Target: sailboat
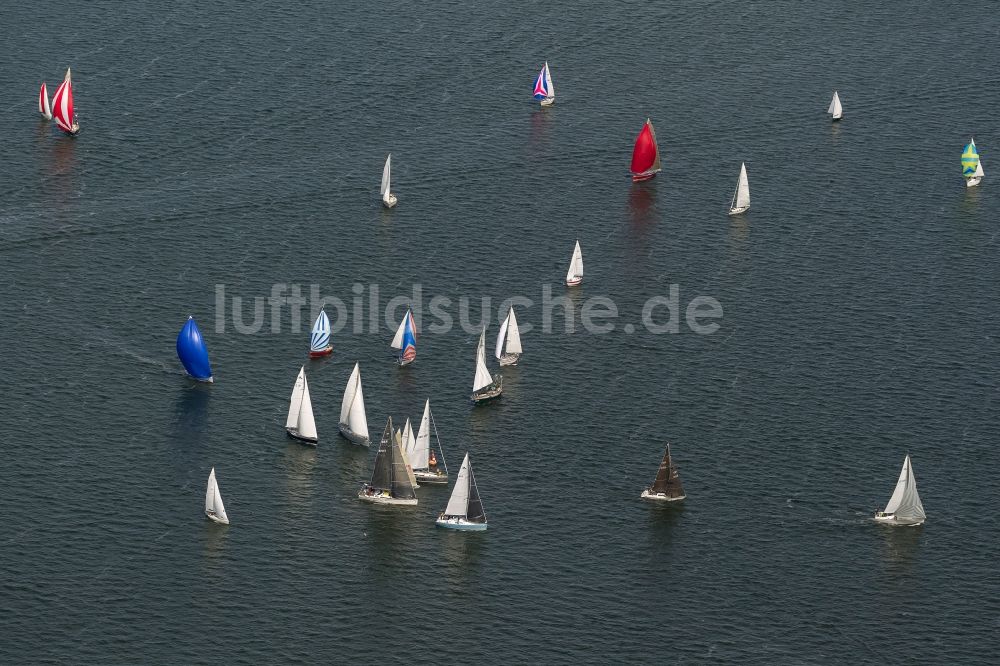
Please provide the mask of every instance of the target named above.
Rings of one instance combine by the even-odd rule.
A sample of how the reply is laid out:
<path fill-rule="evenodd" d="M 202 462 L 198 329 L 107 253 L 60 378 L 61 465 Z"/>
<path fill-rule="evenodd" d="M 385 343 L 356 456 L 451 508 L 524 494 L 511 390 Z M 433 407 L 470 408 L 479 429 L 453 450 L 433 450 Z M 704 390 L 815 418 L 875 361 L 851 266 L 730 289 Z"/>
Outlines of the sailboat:
<path fill-rule="evenodd" d="M 397 360 L 400 367 L 407 365 L 415 360 L 416 354 L 416 329 L 412 311 L 408 309 L 396 332 L 391 344 L 391 348 L 401 350 Z"/>
<path fill-rule="evenodd" d="M 459 530 L 480 531 L 487 529 L 487 521 L 470 462 L 468 453 L 466 453 L 450 498 L 446 508 L 437 518 L 436 524 L 442 527 Z"/>
<path fill-rule="evenodd" d="M 874 517 L 875 521 L 884 524 L 898 526 L 916 526 L 924 523 L 926 516 L 916 488 L 916 483 L 912 468 L 910 456 L 907 454 L 894 490 L 887 504 L 883 510 L 877 511 Z"/>
<path fill-rule="evenodd" d="M 502 393 L 502 376 L 498 373 L 495 377 L 491 375 L 485 361 L 485 336 L 486 328 L 485 323 L 477 346 L 474 382 L 471 399 L 473 403 L 478 404 L 499 397 Z"/>
<path fill-rule="evenodd" d="M 71 75 L 70 69 L 68 67 L 64 80 L 57 89 L 52 100 L 52 113 L 58 127 L 66 133 L 74 137 L 80 130 L 79 124 L 76 122 L 73 103 Z"/>
<path fill-rule="evenodd" d="M 745 166 L 742 162 L 737 186 L 733 196 L 729 212 L 730 216 L 741 214 L 749 210 L 750 206 L 750 198 L 748 180 Z"/>
<path fill-rule="evenodd" d="M 427 400 L 417 435 L 410 441 L 407 456 L 418 482 L 430 484 L 448 484 L 448 474 L 440 441 L 430 409 L 429 400 Z M 437 451 L 432 448 L 430 435 L 432 427 L 437 445 Z"/>
<path fill-rule="evenodd" d="M 43 81 L 40 87 L 38 105 L 38 110 L 41 116 L 46 120 L 52 120 L 52 114 L 47 93 L 46 83 Z"/>
<path fill-rule="evenodd" d="M 683 500 L 686 496 L 676 466 L 672 461 L 669 444 L 668 444 L 653 484 L 642 492 L 640 498 L 659 501 L 674 501 Z"/>
<path fill-rule="evenodd" d="M 841 119 L 843 111 L 842 112 L 842 107 L 838 92 L 834 91 L 832 99 L 827 112 L 827 113 L 832 115 L 832 121 L 837 121 Z"/>
<path fill-rule="evenodd" d="M 522 353 L 520 334 L 513 306 L 510 306 L 507 316 L 501 324 L 497 339 L 495 350 L 495 356 L 500 362 L 500 366 L 516 365 Z"/>
<path fill-rule="evenodd" d="M 292 437 L 314 445 L 318 439 L 308 385 L 303 366 L 299 372 L 291 394 L 289 408 L 285 426 L 288 434 Z"/>
<path fill-rule="evenodd" d="M 417 505 L 418 502 L 406 468 L 405 457 L 401 448 L 400 438 L 394 434 L 391 417 L 389 417 L 379 445 L 370 482 L 364 485 L 357 495 L 361 500 L 373 503 L 395 505 Z"/>
<path fill-rule="evenodd" d="M 391 154 L 388 154 L 383 171 L 380 189 L 380 193 L 383 203 L 386 208 L 393 208 L 397 203 L 397 197 L 391 193 L 390 188 Z"/>
<path fill-rule="evenodd" d="M 536 80 L 533 93 L 534 99 L 539 100 L 542 107 L 550 106 L 554 103 L 555 99 L 554 87 L 552 81 L 550 69 L 546 61 Z"/>
<path fill-rule="evenodd" d="M 359 364 L 356 363 L 345 389 L 339 423 L 339 432 L 350 441 L 363 446 L 368 446 L 370 442 L 365 410 L 363 393 L 360 374 Z"/>
<path fill-rule="evenodd" d="M 645 181 L 654 177 L 661 169 L 660 156 L 653 127 L 651 122 L 648 118 L 636 140 L 634 147 L 630 169 L 633 182 Z"/>
<path fill-rule="evenodd" d="M 984 176 L 984 172 L 982 166 L 974 139 L 970 138 L 970 143 L 965 146 L 962 156 L 962 160 L 963 176 L 966 178 L 966 187 L 973 187 L 979 184 Z"/>
<path fill-rule="evenodd" d="M 205 513 L 208 518 L 216 523 L 228 525 L 230 521 L 227 516 L 213 467 L 208 478 L 205 500 Z"/>
<path fill-rule="evenodd" d="M 312 358 L 317 358 L 328 355 L 332 353 L 331 334 L 331 326 L 329 317 L 322 308 L 312 328 L 311 335 L 309 356 Z"/>
<path fill-rule="evenodd" d="M 583 262 L 581 248 L 577 239 L 574 249 L 568 271 L 566 277 L 566 282 L 567 286 L 575 286 L 581 284 L 583 277 Z"/>
<path fill-rule="evenodd" d="M 207 348 L 193 316 L 190 316 L 179 332 L 176 343 L 177 354 L 188 375 L 199 381 L 211 383 L 214 381 L 208 356 Z"/>

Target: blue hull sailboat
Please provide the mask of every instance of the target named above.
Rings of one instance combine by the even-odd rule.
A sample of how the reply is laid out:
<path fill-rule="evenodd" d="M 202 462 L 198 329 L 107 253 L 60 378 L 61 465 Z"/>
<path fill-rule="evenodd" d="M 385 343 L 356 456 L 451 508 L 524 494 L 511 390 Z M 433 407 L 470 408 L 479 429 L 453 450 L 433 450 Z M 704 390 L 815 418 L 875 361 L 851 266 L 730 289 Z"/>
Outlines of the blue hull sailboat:
<path fill-rule="evenodd" d="M 207 349 L 200 331 L 193 317 L 190 315 L 178 335 L 176 345 L 177 354 L 188 375 L 199 381 L 210 383 L 214 381 L 209 360 Z"/>
<path fill-rule="evenodd" d="M 309 354 L 311 358 L 317 358 L 328 355 L 332 353 L 331 336 L 331 327 L 329 319 L 325 312 L 322 308 L 311 331 L 310 350 Z"/>

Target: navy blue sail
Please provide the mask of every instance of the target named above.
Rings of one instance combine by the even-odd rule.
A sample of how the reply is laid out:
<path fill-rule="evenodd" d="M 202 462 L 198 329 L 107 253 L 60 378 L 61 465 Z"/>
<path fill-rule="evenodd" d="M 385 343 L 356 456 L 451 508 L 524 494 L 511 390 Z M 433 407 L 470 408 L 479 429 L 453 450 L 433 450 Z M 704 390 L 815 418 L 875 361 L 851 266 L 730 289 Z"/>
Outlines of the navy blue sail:
<path fill-rule="evenodd" d="M 207 349 L 200 331 L 193 317 L 189 316 L 187 321 L 179 333 L 176 344 L 177 354 L 187 373 L 196 380 L 206 382 L 213 382 L 212 373 Z"/>

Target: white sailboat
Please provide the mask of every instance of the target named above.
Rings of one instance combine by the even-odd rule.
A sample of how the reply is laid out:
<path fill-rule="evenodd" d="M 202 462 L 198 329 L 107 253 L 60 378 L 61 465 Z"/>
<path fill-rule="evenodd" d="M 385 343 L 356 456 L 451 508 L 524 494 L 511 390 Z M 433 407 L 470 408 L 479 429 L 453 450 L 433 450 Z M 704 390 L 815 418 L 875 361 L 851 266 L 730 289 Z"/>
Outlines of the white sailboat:
<path fill-rule="evenodd" d="M 495 377 L 491 375 L 485 361 L 485 334 L 486 328 L 485 323 L 477 347 L 473 392 L 471 398 L 473 403 L 478 404 L 499 397 L 502 393 L 502 376 L 498 373 Z"/>
<path fill-rule="evenodd" d="M 205 513 L 208 518 L 214 522 L 228 525 L 230 521 L 227 516 L 213 467 L 208 478 L 205 501 Z"/>
<path fill-rule="evenodd" d="M 838 92 L 834 91 L 832 99 L 828 109 L 827 113 L 831 114 L 833 122 L 841 119 L 843 111 Z"/>
<path fill-rule="evenodd" d="M 418 504 L 406 467 L 400 439 L 393 431 L 391 416 L 389 417 L 379 445 L 370 482 L 364 485 L 357 495 L 363 501 L 379 504 L 414 506 Z"/>
<path fill-rule="evenodd" d="M 487 521 L 477 487 L 468 454 L 466 453 L 450 498 L 446 508 L 438 517 L 435 523 L 439 526 L 459 530 L 479 531 L 487 529 Z"/>
<path fill-rule="evenodd" d="M 341 434 L 350 441 L 367 447 L 370 442 L 365 410 L 363 393 L 360 374 L 359 364 L 356 363 L 346 387 L 342 402 L 342 407 L 338 426 Z"/>
<path fill-rule="evenodd" d="M 520 334 L 513 306 L 510 306 L 507 316 L 501 324 L 497 339 L 495 350 L 495 356 L 500 362 L 500 366 L 516 365 L 522 353 Z"/>
<path fill-rule="evenodd" d="M 397 198 L 390 190 L 391 154 L 389 154 L 385 162 L 381 182 L 380 193 L 383 203 L 386 208 L 393 208 L 397 203 Z"/>
<path fill-rule="evenodd" d="M 291 394 L 288 414 L 286 420 L 286 431 L 293 438 L 316 445 L 318 439 L 308 385 L 303 366 L 299 372 Z"/>
<path fill-rule="evenodd" d="M 566 277 L 566 282 L 567 286 L 575 286 L 581 284 L 583 277 L 583 262 L 581 248 L 577 239 Z"/>
<path fill-rule="evenodd" d="M 448 484 L 448 471 L 444 460 L 443 451 L 429 405 L 429 400 L 427 400 L 417 435 L 406 452 L 417 481 L 421 483 L 432 484 Z M 431 445 L 431 432 L 432 428 L 437 442 L 437 453 Z"/>
<path fill-rule="evenodd" d="M 730 216 L 737 215 L 746 212 L 750 207 L 750 197 L 748 181 L 745 163 L 741 163 L 741 168 L 737 186 L 733 196 L 729 212 Z"/>
<path fill-rule="evenodd" d="M 916 483 L 910 457 L 907 453 L 898 480 L 890 499 L 883 510 L 876 512 L 874 520 L 883 524 L 899 526 L 916 526 L 924 523 L 926 516 L 916 488 Z"/>

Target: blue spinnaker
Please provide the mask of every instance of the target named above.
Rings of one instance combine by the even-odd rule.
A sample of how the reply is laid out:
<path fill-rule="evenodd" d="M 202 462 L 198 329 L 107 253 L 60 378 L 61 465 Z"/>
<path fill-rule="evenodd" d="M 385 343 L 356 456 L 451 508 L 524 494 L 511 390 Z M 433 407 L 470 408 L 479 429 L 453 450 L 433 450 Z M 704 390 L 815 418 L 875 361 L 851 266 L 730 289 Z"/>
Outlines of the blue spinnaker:
<path fill-rule="evenodd" d="M 188 320 L 182 328 L 178 336 L 176 346 L 178 357 L 188 374 L 196 380 L 208 382 L 213 381 L 208 352 L 200 331 L 193 317 L 189 316 Z"/>

